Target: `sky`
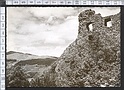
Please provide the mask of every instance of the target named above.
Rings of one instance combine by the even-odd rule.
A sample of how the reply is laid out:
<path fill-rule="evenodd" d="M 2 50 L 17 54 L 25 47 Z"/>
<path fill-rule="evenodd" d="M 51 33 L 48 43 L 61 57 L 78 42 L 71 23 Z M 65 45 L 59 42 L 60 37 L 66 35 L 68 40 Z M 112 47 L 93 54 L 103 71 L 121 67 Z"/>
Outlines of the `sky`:
<path fill-rule="evenodd" d="M 82 11 L 89 9 L 95 10 L 96 14 L 100 12 L 103 17 L 110 15 L 116 14 L 120 12 L 120 8 L 118 7 L 7 7 L 7 51 L 15 51 L 19 52 L 28 53 L 41 56 L 54 56 L 59 57 L 68 46 L 76 39 L 78 32 L 78 14 Z"/>

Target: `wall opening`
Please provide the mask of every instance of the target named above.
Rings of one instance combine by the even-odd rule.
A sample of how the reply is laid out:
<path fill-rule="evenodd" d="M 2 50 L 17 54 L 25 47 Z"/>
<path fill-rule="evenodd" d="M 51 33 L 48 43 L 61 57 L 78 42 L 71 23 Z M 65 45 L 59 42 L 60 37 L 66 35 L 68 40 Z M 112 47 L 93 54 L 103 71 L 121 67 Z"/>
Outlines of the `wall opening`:
<path fill-rule="evenodd" d="M 93 31 L 93 26 L 92 22 L 91 22 L 86 25 L 88 26 L 86 26 L 88 31 Z"/>
<path fill-rule="evenodd" d="M 111 18 L 107 18 L 106 20 L 105 18 L 105 26 L 110 27 L 112 26 L 112 23 Z"/>

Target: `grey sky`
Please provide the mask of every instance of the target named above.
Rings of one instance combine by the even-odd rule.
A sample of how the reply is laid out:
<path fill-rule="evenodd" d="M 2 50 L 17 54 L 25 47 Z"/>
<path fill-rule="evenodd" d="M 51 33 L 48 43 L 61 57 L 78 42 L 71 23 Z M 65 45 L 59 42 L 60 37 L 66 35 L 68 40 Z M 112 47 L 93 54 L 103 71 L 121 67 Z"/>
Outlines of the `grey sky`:
<path fill-rule="evenodd" d="M 101 16 L 106 16 L 118 13 L 119 11 L 120 13 L 120 8 L 118 7 L 79 7 L 75 8 L 71 7 L 8 7 L 7 10 L 7 51 L 15 51 L 29 53 L 42 56 L 42 55 L 59 56 L 60 56 L 66 47 L 76 39 L 78 30 L 78 17 L 77 17 L 79 13 L 80 12 L 86 9 L 92 9 L 96 11 L 96 13 L 100 13 L 103 15 Z"/>

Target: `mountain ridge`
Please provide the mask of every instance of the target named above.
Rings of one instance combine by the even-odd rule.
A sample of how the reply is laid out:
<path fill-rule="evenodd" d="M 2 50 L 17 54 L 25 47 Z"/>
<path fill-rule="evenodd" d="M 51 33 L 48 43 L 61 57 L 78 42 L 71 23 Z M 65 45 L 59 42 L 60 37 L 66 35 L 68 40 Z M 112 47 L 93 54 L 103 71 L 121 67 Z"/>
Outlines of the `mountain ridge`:
<path fill-rule="evenodd" d="M 43 59 L 48 58 L 52 58 L 57 59 L 59 57 L 51 56 L 44 56 L 46 55 L 42 56 L 35 55 L 28 53 L 18 52 L 14 51 L 11 51 L 7 52 L 7 59 L 14 59 L 19 60 L 23 60 L 36 59 L 41 59 L 42 58 Z"/>

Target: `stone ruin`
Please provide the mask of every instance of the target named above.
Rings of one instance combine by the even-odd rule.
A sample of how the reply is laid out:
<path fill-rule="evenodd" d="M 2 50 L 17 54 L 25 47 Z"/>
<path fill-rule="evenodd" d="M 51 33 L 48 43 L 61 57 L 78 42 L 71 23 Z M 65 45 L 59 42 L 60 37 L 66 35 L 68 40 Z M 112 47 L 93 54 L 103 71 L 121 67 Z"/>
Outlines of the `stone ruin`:
<path fill-rule="evenodd" d="M 51 66 L 51 70 L 53 70 L 56 76 L 55 80 L 56 82 L 57 87 L 120 87 L 120 60 L 120 13 L 113 15 L 108 16 L 106 17 L 102 17 L 101 14 L 95 14 L 95 11 L 90 9 L 88 10 L 86 10 L 80 13 L 78 17 L 79 24 L 78 35 L 75 41 L 68 46 L 64 51 L 63 53 L 55 63 Z M 111 22 L 111 23 L 109 26 L 108 23 Z"/>

